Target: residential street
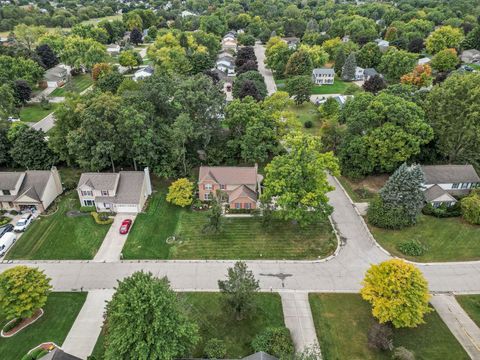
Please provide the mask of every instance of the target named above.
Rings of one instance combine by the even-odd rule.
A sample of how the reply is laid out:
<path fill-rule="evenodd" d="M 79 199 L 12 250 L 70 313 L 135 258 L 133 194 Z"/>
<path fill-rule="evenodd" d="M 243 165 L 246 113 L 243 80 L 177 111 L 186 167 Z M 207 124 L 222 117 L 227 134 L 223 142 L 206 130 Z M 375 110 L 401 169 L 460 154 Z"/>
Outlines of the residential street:
<path fill-rule="evenodd" d="M 55 119 L 53 111 L 52 113 L 46 116 L 46 117 L 31 126 L 36 130 L 43 130 L 45 133 L 52 129 L 55 123 Z"/>
<path fill-rule="evenodd" d="M 265 48 L 260 42 L 256 42 L 254 49 L 258 64 L 258 71 L 263 75 L 267 89 L 268 95 L 271 95 L 277 91 L 276 85 L 274 80 L 273 75 L 271 70 L 266 68 L 264 61 L 265 61 Z"/>

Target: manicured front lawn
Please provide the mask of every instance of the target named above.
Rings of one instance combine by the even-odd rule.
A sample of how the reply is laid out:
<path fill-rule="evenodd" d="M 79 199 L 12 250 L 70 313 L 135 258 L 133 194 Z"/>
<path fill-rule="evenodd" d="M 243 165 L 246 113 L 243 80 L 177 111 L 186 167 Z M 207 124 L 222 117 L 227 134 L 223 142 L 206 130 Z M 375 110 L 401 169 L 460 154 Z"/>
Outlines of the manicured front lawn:
<path fill-rule="evenodd" d="M 125 259 L 314 259 L 330 255 L 336 249 L 336 239 L 328 221 L 303 228 L 288 222 L 275 221 L 269 226 L 264 226 L 260 218 L 222 218 L 223 225 L 221 231 L 217 234 L 206 233 L 202 230 L 207 222 L 207 212 L 195 212 L 177 207 L 166 203 L 165 198 L 166 190 L 165 186 L 153 195 L 146 213 L 138 215 L 126 242 L 123 253 Z M 170 245 L 166 244 L 166 239 L 174 234 L 180 242 Z"/>
<path fill-rule="evenodd" d="M 459 295 L 455 297 L 457 300 L 473 321 L 480 327 L 480 295 Z"/>
<path fill-rule="evenodd" d="M 41 120 L 51 113 L 55 111 L 57 104 L 50 104 L 50 109 L 43 109 L 40 104 L 28 104 L 21 109 L 20 114 L 20 120 L 26 122 L 37 122 Z"/>
<path fill-rule="evenodd" d="M 67 216 L 66 213 L 71 210 L 78 210 L 80 206 L 76 192 L 71 192 L 60 199 L 58 205 L 58 209 L 55 213 L 46 216 L 42 216 L 35 220 L 7 254 L 7 259 L 92 259 L 99 248 L 109 228 L 109 225 L 99 225 L 95 223 L 92 217 L 87 213 L 86 216 L 74 217 Z"/>
<path fill-rule="evenodd" d="M 310 294 L 309 298 L 317 334 L 324 359 L 329 360 L 358 359 L 366 360 L 373 359 L 391 359 L 393 353 L 388 351 L 384 352 L 368 348 L 367 338 L 368 330 L 374 321 L 369 303 L 362 300 L 359 294 Z M 435 311 L 425 317 L 426 324 L 421 325 L 412 329 L 394 329 L 394 347 L 402 346 L 414 352 L 417 360 L 431 360 L 435 359 L 452 360 L 470 359 Z"/>
<path fill-rule="evenodd" d="M 44 308 L 45 314 L 38 320 L 17 334 L 10 338 L 0 338 L 0 357 L 5 360 L 10 359 L 20 359 L 31 349 L 44 342 L 53 342 L 60 346 L 62 345 L 81 308 L 85 301 L 87 293 L 51 293 Z M 6 323 L 4 316 L 0 313 L 0 322 L 2 326 Z"/>
<path fill-rule="evenodd" d="M 72 77 L 67 84 L 60 88 L 57 88 L 48 96 L 53 97 L 64 97 L 67 92 L 80 93 L 85 90 L 93 84 L 93 81 L 90 74 L 81 74 Z"/>
<path fill-rule="evenodd" d="M 380 245 L 395 255 L 415 261 L 422 262 L 461 261 L 477 260 L 480 259 L 480 226 L 471 225 L 463 221 L 462 218 L 438 218 L 430 216 L 421 215 L 416 225 L 402 230 L 390 230 L 382 229 L 370 226 L 373 235 Z M 398 250 L 398 246 L 408 240 L 417 240 L 424 244 L 427 248 L 426 252 L 423 256 L 413 257 L 405 256 Z"/>
<path fill-rule="evenodd" d="M 321 123 L 319 114 L 317 108 L 317 106 L 310 102 L 307 102 L 300 105 L 293 105 L 287 108 L 288 110 L 296 114 L 297 118 L 298 118 L 302 125 L 303 131 L 316 135 L 319 133 L 321 127 Z M 308 121 L 309 121 L 314 125 L 310 128 L 305 128 L 304 124 Z"/>
<path fill-rule="evenodd" d="M 312 94 L 343 94 L 350 83 L 342 81 L 340 78 L 336 77 L 334 81 L 334 84 L 328 85 L 317 85 L 312 88 Z"/>

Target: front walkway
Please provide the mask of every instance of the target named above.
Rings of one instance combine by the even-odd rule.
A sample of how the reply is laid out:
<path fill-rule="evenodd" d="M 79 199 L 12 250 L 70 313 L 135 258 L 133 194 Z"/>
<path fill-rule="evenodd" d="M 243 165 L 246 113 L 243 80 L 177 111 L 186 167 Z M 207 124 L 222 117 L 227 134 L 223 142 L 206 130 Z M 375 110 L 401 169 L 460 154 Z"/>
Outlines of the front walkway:
<path fill-rule="evenodd" d="M 437 312 L 453 334 L 471 358 L 475 360 L 480 360 L 480 329 L 472 320 L 459 304 L 453 295 L 440 294 L 432 296 L 431 303 L 435 308 Z"/>
<path fill-rule="evenodd" d="M 134 222 L 137 214 L 117 214 L 111 226 L 104 239 L 100 248 L 92 261 L 97 262 L 115 262 L 120 260 L 122 250 L 128 236 L 128 234 L 124 235 L 120 234 L 119 231 L 122 221 L 126 219 L 131 219 L 133 222 L 132 226 L 134 226 Z"/>
<path fill-rule="evenodd" d="M 280 292 L 282 303 L 285 325 L 290 331 L 296 351 L 300 352 L 314 347 L 319 349 L 319 345 L 317 340 L 315 328 L 311 311 L 307 292 Z"/>
<path fill-rule="evenodd" d="M 87 298 L 66 338 L 62 346 L 64 351 L 85 360 L 89 356 L 90 356 L 94 348 L 100 333 L 103 323 L 103 315 L 106 302 L 110 300 L 114 294 L 114 290 L 93 290 L 88 293 Z"/>

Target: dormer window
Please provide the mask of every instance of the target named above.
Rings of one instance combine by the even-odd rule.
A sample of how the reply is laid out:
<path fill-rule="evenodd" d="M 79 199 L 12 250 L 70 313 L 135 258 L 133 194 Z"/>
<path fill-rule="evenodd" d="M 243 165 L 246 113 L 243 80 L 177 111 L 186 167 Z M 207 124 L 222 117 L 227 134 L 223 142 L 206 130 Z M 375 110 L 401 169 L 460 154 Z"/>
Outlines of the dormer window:
<path fill-rule="evenodd" d="M 109 191 L 107 190 L 102 190 L 101 193 L 102 196 L 109 196 Z"/>
<path fill-rule="evenodd" d="M 81 192 L 82 196 L 93 196 L 93 192 L 91 191 L 84 191 L 82 190 Z"/>
<path fill-rule="evenodd" d="M 212 190 L 212 184 L 205 184 L 205 190 Z"/>
<path fill-rule="evenodd" d="M 3 195 L 11 195 L 11 194 L 10 190 L 2 190 Z"/>

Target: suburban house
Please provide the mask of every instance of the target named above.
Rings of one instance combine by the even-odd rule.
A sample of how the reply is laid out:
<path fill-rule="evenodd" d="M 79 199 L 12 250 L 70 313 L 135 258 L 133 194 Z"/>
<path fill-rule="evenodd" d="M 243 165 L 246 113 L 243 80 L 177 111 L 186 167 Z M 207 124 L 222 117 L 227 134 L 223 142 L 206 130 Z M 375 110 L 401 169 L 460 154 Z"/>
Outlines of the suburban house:
<path fill-rule="evenodd" d="M 95 206 L 98 212 L 135 213 L 141 212 L 145 204 L 148 197 L 152 192 L 149 169 L 145 167 L 144 171 L 121 171 L 117 173 L 83 173 L 80 178 L 77 188 L 77 190 L 81 206 Z"/>
<path fill-rule="evenodd" d="M 388 49 L 390 45 L 389 41 L 388 41 L 381 39 L 376 39 L 375 41 L 377 44 L 379 48 L 382 52 L 386 52 Z"/>
<path fill-rule="evenodd" d="M 109 44 L 106 49 L 108 54 L 112 56 L 114 56 L 119 55 L 120 51 L 121 50 L 120 45 L 116 44 Z"/>
<path fill-rule="evenodd" d="M 296 50 L 298 46 L 300 43 L 300 39 L 296 37 L 285 37 L 281 39 L 287 44 L 289 49 L 292 50 Z"/>
<path fill-rule="evenodd" d="M 222 50 L 227 51 L 231 50 L 232 51 L 236 52 L 237 50 L 237 40 L 229 37 L 228 38 L 224 38 L 222 41 Z"/>
<path fill-rule="evenodd" d="M 363 78 L 365 82 L 374 76 L 380 74 L 373 68 L 365 68 L 364 71 L 364 76 Z"/>
<path fill-rule="evenodd" d="M 255 209 L 257 206 L 258 198 L 261 192 L 260 184 L 263 179 L 262 175 L 258 174 L 258 165 L 251 167 L 218 167 L 200 166 L 198 186 L 200 200 L 208 201 L 215 197 L 218 189 L 227 195 L 226 201 L 232 209 Z"/>
<path fill-rule="evenodd" d="M 468 194 L 470 190 L 480 185 L 480 178 L 476 172 L 472 165 L 425 165 L 421 167 L 425 177 L 425 195 L 426 201 L 437 207 L 444 203 L 447 205 L 454 205 L 458 200 L 453 196 L 463 196 Z"/>
<path fill-rule="evenodd" d="M 224 55 L 224 56 L 217 58 L 216 64 L 216 68 L 229 76 L 234 76 L 235 74 L 235 59 L 230 55 Z"/>
<path fill-rule="evenodd" d="M 133 80 L 136 81 L 143 80 L 153 75 L 154 71 L 153 67 L 149 66 L 142 68 L 138 70 L 134 73 Z"/>
<path fill-rule="evenodd" d="M 420 58 L 417 62 L 418 65 L 425 65 L 430 63 L 431 59 L 432 58 L 426 57 L 422 57 L 424 58 Z"/>
<path fill-rule="evenodd" d="M 36 211 L 40 213 L 46 210 L 50 205 L 63 191 L 60 175 L 55 167 L 52 167 L 51 170 L 29 170 L 22 172 L 0 172 L 0 208 L 6 210 L 14 210 L 18 211 L 29 210 Z"/>
<path fill-rule="evenodd" d="M 318 69 L 313 69 L 312 74 L 312 80 L 315 84 L 320 85 L 329 85 L 334 84 L 334 82 L 335 74 L 334 69 L 328 68 L 316 68 Z"/>
<path fill-rule="evenodd" d="M 41 360 L 81 360 L 81 359 L 77 357 L 65 352 L 58 348 L 56 348 L 40 358 L 38 359 Z"/>
<path fill-rule="evenodd" d="M 352 99 L 355 97 L 352 95 L 335 95 L 337 96 L 333 96 L 333 98 L 339 105 L 341 109 L 345 106 L 346 102 L 350 99 Z"/>
<path fill-rule="evenodd" d="M 45 71 L 44 79 L 39 82 L 39 87 L 44 88 L 55 88 L 63 86 L 67 80 L 69 70 L 67 66 L 63 65 L 58 65 L 54 67 Z"/>
<path fill-rule="evenodd" d="M 480 51 L 475 49 L 472 49 L 468 50 L 464 50 L 461 54 L 461 61 L 464 63 L 469 64 L 476 63 L 480 63 Z"/>
<path fill-rule="evenodd" d="M 355 70 L 355 81 L 363 81 L 364 79 L 364 73 L 365 69 L 361 67 L 357 66 Z"/>

